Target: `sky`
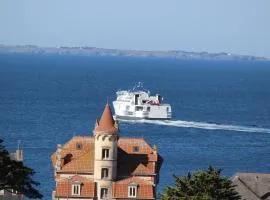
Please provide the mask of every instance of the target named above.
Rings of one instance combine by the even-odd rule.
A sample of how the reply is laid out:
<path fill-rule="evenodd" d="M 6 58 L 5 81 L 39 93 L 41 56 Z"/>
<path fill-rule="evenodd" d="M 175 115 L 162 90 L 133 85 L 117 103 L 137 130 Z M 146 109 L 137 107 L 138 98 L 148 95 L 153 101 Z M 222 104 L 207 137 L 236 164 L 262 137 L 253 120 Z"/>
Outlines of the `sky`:
<path fill-rule="evenodd" d="M 27 44 L 56 47 L 61 46 L 88 46 L 102 48 L 142 50 L 174 50 L 220 52 L 226 52 L 247 55 L 270 57 L 270 0 L 165 0 L 111 0 L 107 1 L 101 0 L 47 0 L 43 1 L 33 0 L 0 0 L 0 44 L 11 45 L 22 45 Z"/>

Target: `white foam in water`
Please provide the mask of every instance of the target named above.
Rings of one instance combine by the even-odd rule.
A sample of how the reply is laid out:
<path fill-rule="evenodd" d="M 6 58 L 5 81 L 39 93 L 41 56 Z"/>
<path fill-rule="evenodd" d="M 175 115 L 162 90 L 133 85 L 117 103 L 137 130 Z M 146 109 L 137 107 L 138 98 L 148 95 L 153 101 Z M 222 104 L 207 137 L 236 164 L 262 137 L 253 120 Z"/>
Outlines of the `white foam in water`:
<path fill-rule="evenodd" d="M 264 133 L 270 133 L 270 129 L 266 128 L 252 127 L 236 125 L 231 125 L 219 124 L 202 122 L 186 121 L 178 120 L 172 121 L 174 120 L 120 120 L 120 121 L 136 123 L 141 123 L 154 124 L 167 126 L 184 127 L 201 129 L 214 130 L 219 130 L 236 131 L 245 132 Z"/>

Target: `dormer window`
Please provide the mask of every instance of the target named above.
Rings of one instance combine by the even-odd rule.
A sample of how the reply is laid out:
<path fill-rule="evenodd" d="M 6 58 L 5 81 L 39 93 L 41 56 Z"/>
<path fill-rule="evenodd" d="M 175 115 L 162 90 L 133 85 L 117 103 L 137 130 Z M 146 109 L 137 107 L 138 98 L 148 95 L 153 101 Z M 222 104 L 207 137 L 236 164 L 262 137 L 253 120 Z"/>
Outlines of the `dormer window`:
<path fill-rule="evenodd" d="M 81 187 L 80 183 L 73 183 L 72 186 L 72 195 L 79 196 L 80 194 L 80 189 L 81 191 L 80 185 Z"/>
<path fill-rule="evenodd" d="M 135 183 L 131 183 L 128 187 L 128 197 L 131 198 L 136 198 L 137 196 L 137 184 Z"/>
<path fill-rule="evenodd" d="M 102 168 L 101 173 L 101 179 L 105 179 L 108 178 L 108 174 L 109 170 L 108 168 Z"/>
<path fill-rule="evenodd" d="M 76 143 L 76 148 L 77 150 L 81 150 L 82 148 L 82 143 Z"/>
<path fill-rule="evenodd" d="M 133 152 L 139 152 L 139 146 L 133 146 Z"/>
<path fill-rule="evenodd" d="M 108 159 L 109 157 L 109 149 L 102 149 L 102 159 Z"/>

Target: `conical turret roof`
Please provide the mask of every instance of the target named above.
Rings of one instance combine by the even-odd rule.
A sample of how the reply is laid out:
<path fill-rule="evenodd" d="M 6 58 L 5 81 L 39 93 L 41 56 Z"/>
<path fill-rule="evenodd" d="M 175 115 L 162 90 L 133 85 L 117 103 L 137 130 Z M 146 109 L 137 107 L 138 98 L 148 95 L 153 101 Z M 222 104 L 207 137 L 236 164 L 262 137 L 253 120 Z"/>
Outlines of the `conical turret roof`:
<path fill-rule="evenodd" d="M 116 123 L 113 117 L 110 106 L 109 107 L 108 101 L 107 103 L 104 110 L 102 115 L 100 119 L 100 120 L 97 121 L 96 128 L 95 127 L 94 132 L 114 133 L 117 133 Z"/>

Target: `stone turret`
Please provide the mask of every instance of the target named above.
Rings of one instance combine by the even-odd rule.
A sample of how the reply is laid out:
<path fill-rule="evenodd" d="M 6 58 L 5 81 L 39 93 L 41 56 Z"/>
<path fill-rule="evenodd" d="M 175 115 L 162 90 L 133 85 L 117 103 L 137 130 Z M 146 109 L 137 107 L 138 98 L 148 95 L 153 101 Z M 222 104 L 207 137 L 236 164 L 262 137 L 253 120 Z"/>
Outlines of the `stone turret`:
<path fill-rule="evenodd" d="M 103 198 L 110 198 L 112 189 L 112 182 L 116 179 L 117 173 L 117 152 L 118 130 L 118 124 L 113 118 L 111 110 L 109 104 L 107 103 L 100 119 L 96 121 L 95 129 L 93 131 L 95 140 L 94 175 L 94 180 L 97 184 L 97 193 L 98 199 Z"/>

